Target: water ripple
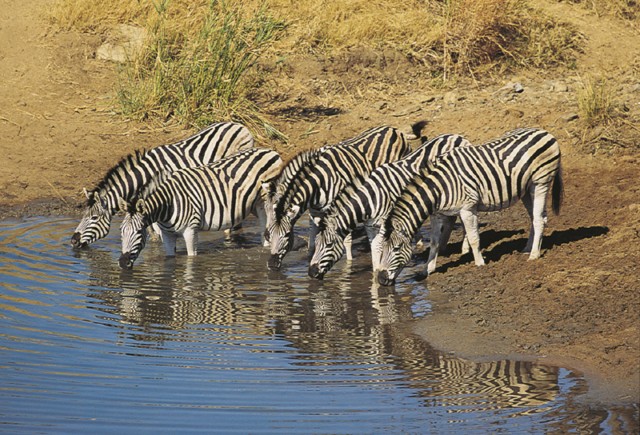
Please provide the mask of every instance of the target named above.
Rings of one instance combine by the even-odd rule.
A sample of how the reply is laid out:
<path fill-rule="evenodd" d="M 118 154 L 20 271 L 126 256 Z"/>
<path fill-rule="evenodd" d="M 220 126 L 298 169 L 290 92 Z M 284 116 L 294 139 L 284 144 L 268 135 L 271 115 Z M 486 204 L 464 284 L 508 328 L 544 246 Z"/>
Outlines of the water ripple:
<path fill-rule="evenodd" d="M 584 381 L 570 371 L 526 362 L 503 360 L 481 363 L 447 357 L 405 331 L 404 324 L 431 311 L 428 288 L 422 283 L 403 282 L 391 289 L 380 287 L 372 280 L 367 255 L 357 256 L 351 264 L 339 262 L 322 283 L 307 278 L 305 252 L 292 253 L 281 272 L 266 271 L 267 252 L 260 246 L 259 233 L 250 223 L 235 241 L 225 241 L 221 234 L 204 235 L 199 257 L 187 258 L 181 246 L 176 259 L 165 259 L 160 244 L 150 243 L 132 271 L 121 271 L 117 264 L 119 245 L 116 233 L 79 252 L 71 249 L 68 242 L 76 221 L 65 218 L 0 222 L 0 367 L 2 371 L 0 419 L 3 429 L 15 433 L 121 432 L 126 433 L 191 432 L 293 433 L 470 432 L 485 433 L 488 426 L 497 432 L 570 432 L 600 426 L 610 433 L 638 430 L 632 423 L 608 425 L 612 421 L 637 422 L 637 408 L 618 408 L 599 413 L 577 405 L 574 399 L 585 387 Z"/>

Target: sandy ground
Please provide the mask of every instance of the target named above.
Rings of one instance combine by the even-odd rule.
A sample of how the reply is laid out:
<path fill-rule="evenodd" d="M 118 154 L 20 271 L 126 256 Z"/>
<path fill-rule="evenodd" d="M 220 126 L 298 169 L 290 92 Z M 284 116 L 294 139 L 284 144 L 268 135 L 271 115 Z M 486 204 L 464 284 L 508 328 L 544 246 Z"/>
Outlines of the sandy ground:
<path fill-rule="evenodd" d="M 576 70 L 522 73 L 517 76 L 499 77 L 485 83 L 471 82 L 449 90 L 429 90 L 415 67 L 404 69 L 403 59 L 368 61 L 366 52 L 353 51 L 343 63 L 293 58 L 280 78 L 278 103 L 262 102 L 292 142 L 278 147 L 286 155 L 297 148 L 337 142 L 374 125 L 388 124 L 403 128 L 420 119 L 430 120 L 425 134 L 460 133 L 478 144 L 519 126 L 543 126 L 561 142 L 565 180 L 565 200 L 561 216 L 549 216 L 542 259 L 533 262 L 517 252 L 525 245 L 529 223 L 520 204 L 504 212 L 483 215 L 481 240 L 488 265 L 477 269 L 469 256 L 459 257 L 459 240 L 451 246 L 452 255 L 440 257 L 438 271 L 427 279 L 435 314 L 415 323 L 414 330 L 439 349 L 478 359 L 499 355 L 519 355 L 557 363 L 583 371 L 592 382 L 590 401 L 640 403 L 640 188 L 638 181 L 640 162 L 640 33 L 634 28 L 564 3 L 537 1 L 550 12 L 564 16 L 587 34 L 587 44 Z M 41 14 L 50 1 L 0 0 L 0 218 L 34 215 L 79 214 L 83 204 L 82 187 L 91 188 L 114 163 L 133 150 L 171 142 L 194 132 L 174 125 L 158 126 L 125 121 L 113 113 L 112 98 L 117 77 L 114 64 L 94 58 L 101 37 L 51 31 Z M 615 96 L 626 110 L 625 121 L 616 127 L 586 129 L 578 118 L 575 92 L 581 75 L 593 71 L 616 78 Z M 326 96 L 334 84 L 347 91 L 339 101 Z M 513 93 L 513 82 L 522 84 L 524 92 Z M 335 106 L 337 111 L 315 110 Z"/>

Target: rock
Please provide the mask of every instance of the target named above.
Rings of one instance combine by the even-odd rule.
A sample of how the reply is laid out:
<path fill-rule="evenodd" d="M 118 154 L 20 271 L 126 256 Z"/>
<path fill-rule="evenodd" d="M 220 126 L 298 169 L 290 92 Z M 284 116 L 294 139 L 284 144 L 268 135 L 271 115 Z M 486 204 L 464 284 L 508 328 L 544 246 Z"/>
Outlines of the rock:
<path fill-rule="evenodd" d="M 513 86 L 513 92 L 517 93 L 521 93 L 524 91 L 524 87 L 519 83 L 515 83 Z"/>
<path fill-rule="evenodd" d="M 134 26 L 122 24 L 117 29 L 117 34 L 113 42 L 106 42 L 96 50 L 96 56 L 98 59 L 111 61 L 120 63 L 124 63 L 130 58 L 135 55 L 136 52 L 142 48 L 146 34 L 145 29 Z"/>
<path fill-rule="evenodd" d="M 458 99 L 456 93 L 452 91 L 448 92 L 443 95 L 443 100 L 444 104 L 449 105 L 455 105 Z"/>
<path fill-rule="evenodd" d="M 579 119 L 579 115 L 576 113 L 571 113 L 561 117 L 561 120 L 564 122 L 570 122 Z"/>
<path fill-rule="evenodd" d="M 553 92 L 568 92 L 569 88 L 567 84 L 563 82 L 558 82 L 554 81 L 549 84 L 549 90 Z"/>

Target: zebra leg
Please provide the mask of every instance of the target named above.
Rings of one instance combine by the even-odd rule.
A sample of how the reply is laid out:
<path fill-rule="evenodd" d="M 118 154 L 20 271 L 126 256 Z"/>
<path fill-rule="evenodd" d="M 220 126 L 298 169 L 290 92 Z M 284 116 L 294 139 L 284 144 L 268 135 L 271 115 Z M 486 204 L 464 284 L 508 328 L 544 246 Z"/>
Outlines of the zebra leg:
<path fill-rule="evenodd" d="M 165 252 L 166 256 L 171 257 L 175 256 L 176 250 L 176 246 L 177 234 L 164 231 L 161 231 L 161 239 L 165 248 Z"/>
<path fill-rule="evenodd" d="M 162 238 L 162 232 L 157 222 L 155 222 L 151 224 L 152 230 L 150 233 L 149 239 L 153 241 L 161 240 Z"/>
<path fill-rule="evenodd" d="M 439 240 L 439 246 L 440 255 L 446 251 L 448 242 L 456 220 L 458 216 L 444 216 L 442 220 L 442 228 Z"/>
<path fill-rule="evenodd" d="M 198 235 L 197 230 L 192 228 L 187 228 L 183 233 L 183 238 L 184 238 L 188 256 L 193 256 L 197 255 L 197 251 Z"/>
<path fill-rule="evenodd" d="M 484 265 L 485 263 L 479 248 L 479 241 L 478 222 L 476 210 L 468 210 L 464 209 L 460 211 L 460 216 L 466 231 L 466 236 L 474 256 L 475 263 L 478 267 Z"/>
<path fill-rule="evenodd" d="M 461 254 L 467 254 L 469 253 L 471 249 L 467 235 L 464 225 L 462 229 L 463 233 L 463 238 L 461 250 Z"/>
<path fill-rule="evenodd" d="M 319 231 L 319 229 L 315 221 L 311 215 L 310 213 L 310 229 L 308 247 L 308 256 L 310 260 L 313 257 L 315 249 L 315 239 Z"/>
<path fill-rule="evenodd" d="M 267 228 L 267 215 L 263 203 L 260 202 L 256 207 L 254 212 L 258 218 L 259 223 L 259 227 L 261 230 L 261 240 L 263 247 L 270 247 L 270 243 L 266 239 L 264 235 Z"/>
<path fill-rule="evenodd" d="M 522 197 L 522 202 L 526 209 L 531 222 L 529 235 L 526 246 L 521 252 L 524 253 L 531 253 L 532 249 L 534 235 L 533 216 L 533 206 L 534 186 Z"/>
<path fill-rule="evenodd" d="M 439 250 L 439 246 L 441 238 L 441 232 L 443 225 L 443 219 L 446 219 L 446 217 L 436 214 L 430 216 L 431 222 L 430 247 L 427 264 L 427 273 L 430 274 L 434 272 L 436 267 L 436 263 Z"/>
<path fill-rule="evenodd" d="M 529 260 L 538 259 L 540 256 L 542 237 L 546 220 L 546 199 L 549 188 L 549 184 L 545 184 L 543 185 L 534 185 L 533 192 L 533 217 L 532 221 L 533 231 L 533 238 Z"/>
<path fill-rule="evenodd" d="M 352 261 L 353 257 L 352 250 L 353 239 L 352 234 L 354 233 L 350 233 L 345 237 L 344 242 L 346 258 L 347 261 Z"/>

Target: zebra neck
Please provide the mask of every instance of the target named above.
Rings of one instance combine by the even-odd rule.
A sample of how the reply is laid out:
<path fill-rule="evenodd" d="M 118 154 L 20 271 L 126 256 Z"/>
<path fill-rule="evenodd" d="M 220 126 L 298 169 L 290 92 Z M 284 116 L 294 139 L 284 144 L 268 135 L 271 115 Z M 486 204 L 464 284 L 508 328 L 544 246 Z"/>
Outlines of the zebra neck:
<path fill-rule="evenodd" d="M 151 178 L 151 173 L 145 164 L 152 164 L 154 154 L 154 150 L 149 151 L 138 151 L 125 157 L 112 168 L 107 173 L 103 179 L 97 186 L 95 190 L 96 194 L 101 198 L 105 199 L 109 210 L 112 214 L 118 211 L 118 198 L 122 198 L 128 201 L 132 200 L 140 188 L 146 184 Z"/>
<path fill-rule="evenodd" d="M 145 200 L 147 208 L 147 216 L 150 222 L 165 222 L 170 220 L 173 201 L 172 197 L 165 187 L 167 186 L 163 186 L 155 191 Z"/>

